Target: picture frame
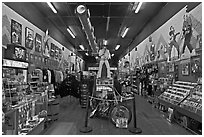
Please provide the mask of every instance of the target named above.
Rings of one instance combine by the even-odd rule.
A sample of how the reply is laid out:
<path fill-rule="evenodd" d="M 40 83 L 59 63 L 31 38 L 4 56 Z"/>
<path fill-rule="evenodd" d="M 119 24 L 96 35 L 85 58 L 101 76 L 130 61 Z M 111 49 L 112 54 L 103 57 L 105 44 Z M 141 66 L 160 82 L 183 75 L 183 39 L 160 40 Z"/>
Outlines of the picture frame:
<path fill-rule="evenodd" d="M 31 50 L 33 49 L 34 41 L 34 31 L 31 29 L 27 27 L 25 29 L 25 47 Z"/>
<path fill-rule="evenodd" d="M 38 52 L 42 52 L 42 36 L 40 34 L 36 33 L 35 40 L 35 51 Z"/>
<path fill-rule="evenodd" d="M 169 73 L 170 72 L 174 72 L 174 63 L 169 63 L 168 68 Z"/>
<path fill-rule="evenodd" d="M 11 43 L 17 44 L 21 45 L 22 43 L 22 24 L 21 24 L 16 21 L 12 19 L 11 20 Z"/>
<path fill-rule="evenodd" d="M 55 44 L 53 43 L 51 43 L 50 53 L 50 57 L 55 57 L 55 51 L 56 47 L 55 49 Z"/>
<path fill-rule="evenodd" d="M 190 70 L 190 66 L 189 63 L 186 63 L 182 65 L 182 75 L 188 76 L 190 71 L 188 70 Z"/>

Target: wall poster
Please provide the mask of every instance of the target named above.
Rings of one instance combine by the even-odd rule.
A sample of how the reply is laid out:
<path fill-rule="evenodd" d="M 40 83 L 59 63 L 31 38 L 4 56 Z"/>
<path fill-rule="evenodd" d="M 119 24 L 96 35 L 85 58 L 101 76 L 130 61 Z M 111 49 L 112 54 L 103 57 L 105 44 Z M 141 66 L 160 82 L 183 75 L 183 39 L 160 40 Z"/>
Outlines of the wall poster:
<path fill-rule="evenodd" d="M 182 65 L 182 75 L 184 75 L 188 76 L 189 74 L 189 63 L 186 63 Z"/>
<path fill-rule="evenodd" d="M 41 52 L 42 50 L 42 36 L 40 34 L 36 33 L 35 42 L 35 51 L 37 52 Z"/>
<path fill-rule="evenodd" d="M 34 31 L 31 29 L 27 27 L 25 29 L 25 47 L 32 50 L 33 48 L 34 35 Z"/>
<path fill-rule="evenodd" d="M 20 44 L 21 46 L 22 42 L 22 25 L 19 23 L 12 19 L 11 22 L 11 43 L 18 44 Z"/>

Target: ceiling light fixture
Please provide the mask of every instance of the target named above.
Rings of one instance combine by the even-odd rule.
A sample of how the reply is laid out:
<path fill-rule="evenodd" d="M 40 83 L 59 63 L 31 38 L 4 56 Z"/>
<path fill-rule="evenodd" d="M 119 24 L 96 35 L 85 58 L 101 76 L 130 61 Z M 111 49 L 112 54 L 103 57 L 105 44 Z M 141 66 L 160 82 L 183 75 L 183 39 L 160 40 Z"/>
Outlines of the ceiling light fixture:
<path fill-rule="evenodd" d="M 86 7 L 83 5 L 79 5 L 76 10 L 79 14 L 82 14 L 86 11 Z"/>
<path fill-rule="evenodd" d="M 123 35 L 121 35 L 123 39 L 126 35 L 129 29 L 130 28 L 125 28 L 125 29 L 122 34 Z"/>
<path fill-rule="evenodd" d="M 143 2 L 139 2 L 139 3 L 135 11 L 135 13 L 138 13 L 141 7 Z"/>
<path fill-rule="evenodd" d="M 67 28 L 67 30 L 74 39 L 75 37 L 75 36 L 71 30 L 69 29 L 71 28 Z"/>
<path fill-rule="evenodd" d="M 109 30 L 109 26 L 110 18 L 109 16 L 107 19 L 106 31 L 108 31 Z"/>
<path fill-rule="evenodd" d="M 85 49 L 83 45 L 79 45 L 79 46 L 82 50 L 86 50 Z"/>
<path fill-rule="evenodd" d="M 48 5 L 56 15 L 57 11 L 54 7 L 51 2 L 47 2 Z"/>
<path fill-rule="evenodd" d="M 120 47 L 120 45 L 117 45 L 115 48 L 115 50 L 118 50 Z"/>

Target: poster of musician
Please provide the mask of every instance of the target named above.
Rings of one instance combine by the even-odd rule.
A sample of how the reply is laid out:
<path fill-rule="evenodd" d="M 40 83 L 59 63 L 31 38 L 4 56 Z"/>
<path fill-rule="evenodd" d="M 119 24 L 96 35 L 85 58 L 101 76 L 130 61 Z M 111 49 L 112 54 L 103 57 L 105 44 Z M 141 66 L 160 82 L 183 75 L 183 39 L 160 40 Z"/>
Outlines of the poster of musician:
<path fill-rule="evenodd" d="M 42 36 L 40 34 L 36 33 L 35 42 L 35 51 L 38 52 L 42 52 Z"/>
<path fill-rule="evenodd" d="M 11 43 L 17 44 L 21 45 L 22 43 L 22 25 L 16 21 L 12 19 L 11 22 Z"/>
<path fill-rule="evenodd" d="M 33 43 L 34 39 L 34 31 L 31 29 L 27 27 L 25 29 L 25 47 L 31 50 L 33 49 L 33 45 L 34 41 Z"/>

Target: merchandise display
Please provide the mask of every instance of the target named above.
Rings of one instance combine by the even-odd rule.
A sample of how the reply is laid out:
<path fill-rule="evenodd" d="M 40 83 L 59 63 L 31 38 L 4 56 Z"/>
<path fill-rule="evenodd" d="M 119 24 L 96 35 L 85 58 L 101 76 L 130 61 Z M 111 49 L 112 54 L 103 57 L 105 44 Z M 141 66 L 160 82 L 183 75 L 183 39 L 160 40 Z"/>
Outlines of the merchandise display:
<path fill-rule="evenodd" d="M 173 85 L 169 86 L 167 90 L 159 96 L 159 99 L 165 100 L 167 102 L 171 103 L 175 105 L 179 105 L 177 104 L 179 103 L 190 94 L 190 92 L 194 87 L 195 83 L 190 83 L 186 82 L 176 81 Z"/>

